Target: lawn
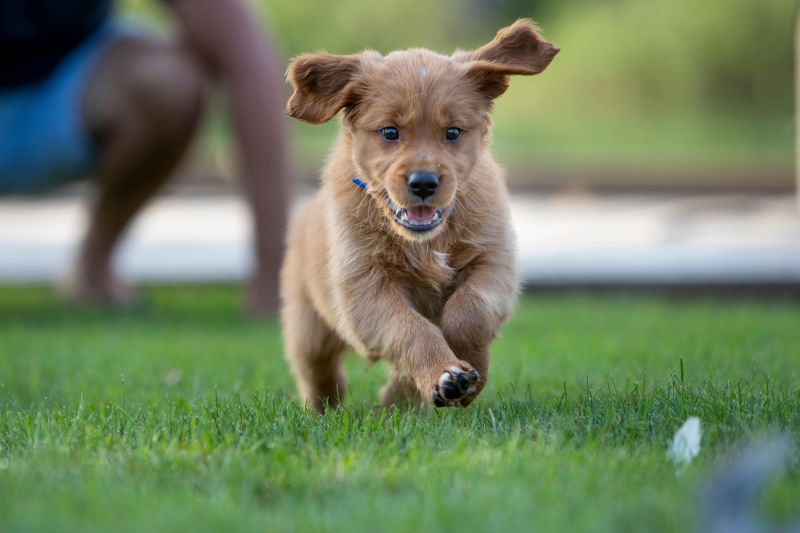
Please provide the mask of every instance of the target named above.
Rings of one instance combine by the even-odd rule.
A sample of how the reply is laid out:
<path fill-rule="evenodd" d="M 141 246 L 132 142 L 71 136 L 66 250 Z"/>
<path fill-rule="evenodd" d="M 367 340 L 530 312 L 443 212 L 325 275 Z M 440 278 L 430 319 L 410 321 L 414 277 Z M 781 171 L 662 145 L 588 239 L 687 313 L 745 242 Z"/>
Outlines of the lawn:
<path fill-rule="evenodd" d="M 279 326 L 275 322 L 255 323 L 241 319 L 239 291 L 228 287 L 183 287 L 147 289 L 143 308 L 125 313 L 76 312 L 60 304 L 45 288 L 0 288 L 0 531 L 362 530 L 367 531 L 687 531 L 697 526 L 703 485 L 721 457 L 763 431 L 783 431 L 797 444 L 800 433 L 800 302 L 788 300 L 674 298 L 638 295 L 527 295 L 494 346 L 491 384 L 469 410 L 384 410 L 374 404 L 386 367 L 348 358 L 351 389 L 345 408 L 323 417 L 298 407 L 282 356 Z M 665 456 L 673 431 L 692 414 L 701 418 L 705 432 L 700 456 L 680 474 Z M 778 518 L 800 513 L 800 471 L 795 451 L 794 466 L 758 500 L 766 515 Z"/>

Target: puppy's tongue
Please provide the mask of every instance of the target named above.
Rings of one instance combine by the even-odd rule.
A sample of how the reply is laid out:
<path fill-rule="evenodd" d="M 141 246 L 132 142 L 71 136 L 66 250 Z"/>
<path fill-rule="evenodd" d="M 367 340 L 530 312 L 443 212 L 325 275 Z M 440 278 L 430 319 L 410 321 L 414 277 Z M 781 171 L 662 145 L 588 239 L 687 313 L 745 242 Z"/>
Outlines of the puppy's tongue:
<path fill-rule="evenodd" d="M 413 223 L 420 224 L 426 224 L 433 221 L 436 211 L 435 207 L 423 206 L 418 207 L 413 207 L 406 210 L 408 220 Z"/>

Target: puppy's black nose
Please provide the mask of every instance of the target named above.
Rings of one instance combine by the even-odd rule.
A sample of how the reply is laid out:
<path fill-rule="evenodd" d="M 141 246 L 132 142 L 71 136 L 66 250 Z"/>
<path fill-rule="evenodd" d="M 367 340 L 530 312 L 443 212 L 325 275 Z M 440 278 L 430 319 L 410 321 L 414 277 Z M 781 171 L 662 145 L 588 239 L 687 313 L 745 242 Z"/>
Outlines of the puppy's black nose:
<path fill-rule="evenodd" d="M 410 174 L 407 184 L 409 191 L 423 200 L 433 195 L 436 191 L 439 185 L 439 175 L 433 172 L 418 171 Z"/>

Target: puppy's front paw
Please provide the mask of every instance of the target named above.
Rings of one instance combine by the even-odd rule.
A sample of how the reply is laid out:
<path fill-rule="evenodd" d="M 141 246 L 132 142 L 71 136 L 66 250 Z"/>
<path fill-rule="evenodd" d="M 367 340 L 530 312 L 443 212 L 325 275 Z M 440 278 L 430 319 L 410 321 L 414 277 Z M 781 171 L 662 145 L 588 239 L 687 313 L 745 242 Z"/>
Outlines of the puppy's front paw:
<path fill-rule="evenodd" d="M 439 378 L 437 383 L 434 387 L 432 398 L 433 405 L 437 407 L 454 406 L 466 406 L 471 402 L 478 391 L 477 385 L 480 378 L 479 373 L 469 365 L 462 362 L 460 366 L 452 366 L 443 373 Z"/>

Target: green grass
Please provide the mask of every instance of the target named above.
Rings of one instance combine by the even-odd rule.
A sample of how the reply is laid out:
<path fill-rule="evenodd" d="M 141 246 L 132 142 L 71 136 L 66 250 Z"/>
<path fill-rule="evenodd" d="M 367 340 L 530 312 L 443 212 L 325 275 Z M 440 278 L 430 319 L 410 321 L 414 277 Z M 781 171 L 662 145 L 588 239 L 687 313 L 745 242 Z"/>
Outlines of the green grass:
<path fill-rule="evenodd" d="M 322 418 L 297 406 L 282 356 L 277 323 L 250 323 L 241 318 L 238 291 L 224 287 L 149 289 L 145 294 L 148 306 L 128 313 L 77 312 L 61 305 L 43 288 L 0 288 L 0 530 L 72 531 L 113 530 L 348 530 L 685 531 L 696 526 L 702 485 L 722 456 L 763 431 L 783 431 L 797 443 L 800 431 L 800 303 L 788 300 L 684 300 L 632 295 L 558 295 L 525 297 L 494 348 L 490 385 L 470 410 L 384 410 L 374 405 L 386 368 L 349 357 L 350 395 L 345 408 Z M 678 475 L 664 455 L 673 431 L 691 414 L 701 417 L 705 430 L 703 448 L 695 463 Z M 800 474 L 796 465 L 767 491 L 760 505 L 774 517 L 800 512 Z"/>

